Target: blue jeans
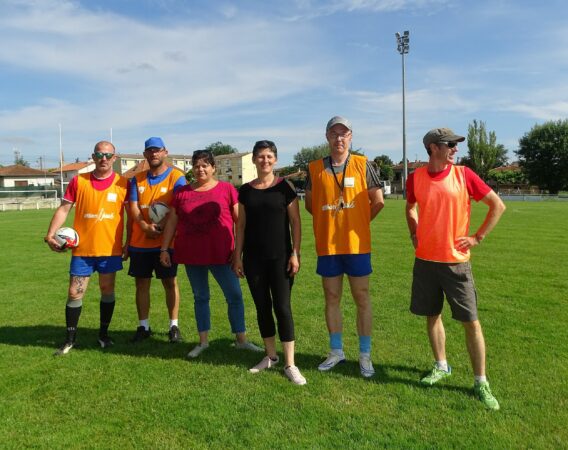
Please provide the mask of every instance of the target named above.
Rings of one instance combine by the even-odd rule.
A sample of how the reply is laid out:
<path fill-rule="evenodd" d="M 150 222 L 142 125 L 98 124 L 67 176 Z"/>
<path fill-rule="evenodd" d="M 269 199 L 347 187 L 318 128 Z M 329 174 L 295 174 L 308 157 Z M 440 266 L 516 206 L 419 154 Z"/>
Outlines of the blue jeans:
<path fill-rule="evenodd" d="M 194 308 L 198 331 L 201 332 L 209 331 L 211 327 L 210 320 L 210 309 L 209 305 L 210 293 L 208 279 L 209 270 L 222 290 L 226 299 L 228 316 L 231 327 L 232 333 L 240 333 L 245 332 L 244 303 L 241 289 L 239 281 L 229 265 L 192 265 L 186 264 L 185 268 L 194 296 Z"/>

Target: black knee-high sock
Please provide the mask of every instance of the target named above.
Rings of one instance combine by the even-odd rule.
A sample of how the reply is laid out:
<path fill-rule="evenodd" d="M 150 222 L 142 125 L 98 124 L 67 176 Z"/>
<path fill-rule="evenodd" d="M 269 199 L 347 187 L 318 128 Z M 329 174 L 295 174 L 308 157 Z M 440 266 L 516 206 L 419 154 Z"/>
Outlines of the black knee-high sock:
<path fill-rule="evenodd" d="M 67 335 L 67 342 L 74 342 L 76 338 L 77 328 L 82 309 L 82 300 L 71 300 L 69 299 L 66 305 L 65 314 L 66 319 Z"/>
<path fill-rule="evenodd" d="M 102 336 L 106 335 L 108 333 L 108 329 L 111 322 L 114 310 L 115 304 L 115 294 L 113 293 L 111 294 L 102 294 L 100 302 L 100 328 L 99 335 Z"/>

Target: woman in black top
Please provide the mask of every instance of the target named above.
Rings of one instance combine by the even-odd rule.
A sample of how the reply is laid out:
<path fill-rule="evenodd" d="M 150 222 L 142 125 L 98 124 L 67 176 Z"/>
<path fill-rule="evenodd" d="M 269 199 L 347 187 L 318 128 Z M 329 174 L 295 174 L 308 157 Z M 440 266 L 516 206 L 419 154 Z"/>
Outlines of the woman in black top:
<path fill-rule="evenodd" d="M 276 330 L 272 309 L 277 319 L 279 336 L 282 343 L 285 363 L 284 372 L 291 381 L 300 385 L 306 384 L 306 380 L 295 365 L 294 358 L 294 328 L 290 300 L 293 278 L 300 268 L 301 225 L 297 195 L 293 187 L 283 179 L 274 175 L 273 168 L 277 160 L 277 150 L 273 141 L 258 141 L 253 148 L 253 162 L 257 169 L 258 178 L 242 186 L 239 192 L 239 211 L 236 235 L 235 252 L 233 258 L 233 269 L 239 277 L 246 277 L 257 311 L 257 318 L 260 332 L 265 344 L 266 357 L 249 371 L 255 373 L 275 366 L 279 361 L 276 351 L 275 335 Z"/>

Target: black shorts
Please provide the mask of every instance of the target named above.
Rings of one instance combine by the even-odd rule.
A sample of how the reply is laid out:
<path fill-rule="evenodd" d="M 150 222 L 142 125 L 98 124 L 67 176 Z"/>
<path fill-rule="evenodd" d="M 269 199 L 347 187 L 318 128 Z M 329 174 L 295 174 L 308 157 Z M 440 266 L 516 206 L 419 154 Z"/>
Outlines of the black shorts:
<path fill-rule="evenodd" d="M 416 257 L 413 272 L 412 294 L 410 310 L 413 314 L 424 316 L 435 316 L 442 313 L 444 294 L 452 311 L 452 318 L 459 321 L 466 322 L 477 320 L 478 316 L 477 307 L 477 295 L 469 262 L 451 264 L 426 261 Z"/>
<path fill-rule="evenodd" d="M 130 264 L 128 274 L 133 277 L 140 278 L 151 278 L 154 271 L 157 279 L 172 278 L 177 276 L 177 264 L 172 263 L 171 267 L 164 267 L 160 262 L 160 250 L 156 251 L 146 251 L 148 252 L 132 251 L 129 252 L 130 260 Z M 170 259 L 172 255 L 172 251 L 170 249 Z"/>

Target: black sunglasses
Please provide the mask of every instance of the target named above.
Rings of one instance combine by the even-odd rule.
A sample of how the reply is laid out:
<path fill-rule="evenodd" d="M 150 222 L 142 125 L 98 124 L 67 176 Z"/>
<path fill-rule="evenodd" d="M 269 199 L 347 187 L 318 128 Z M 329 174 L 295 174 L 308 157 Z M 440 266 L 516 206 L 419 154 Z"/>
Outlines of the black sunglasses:
<path fill-rule="evenodd" d="M 439 144 L 443 144 L 449 147 L 449 148 L 453 148 L 457 146 L 459 144 L 456 142 L 447 142 L 441 141 L 443 142 L 439 142 Z"/>
<path fill-rule="evenodd" d="M 94 155 L 97 159 L 101 159 L 105 156 L 107 160 L 110 160 L 114 155 L 114 153 L 113 153 L 95 152 Z"/>

